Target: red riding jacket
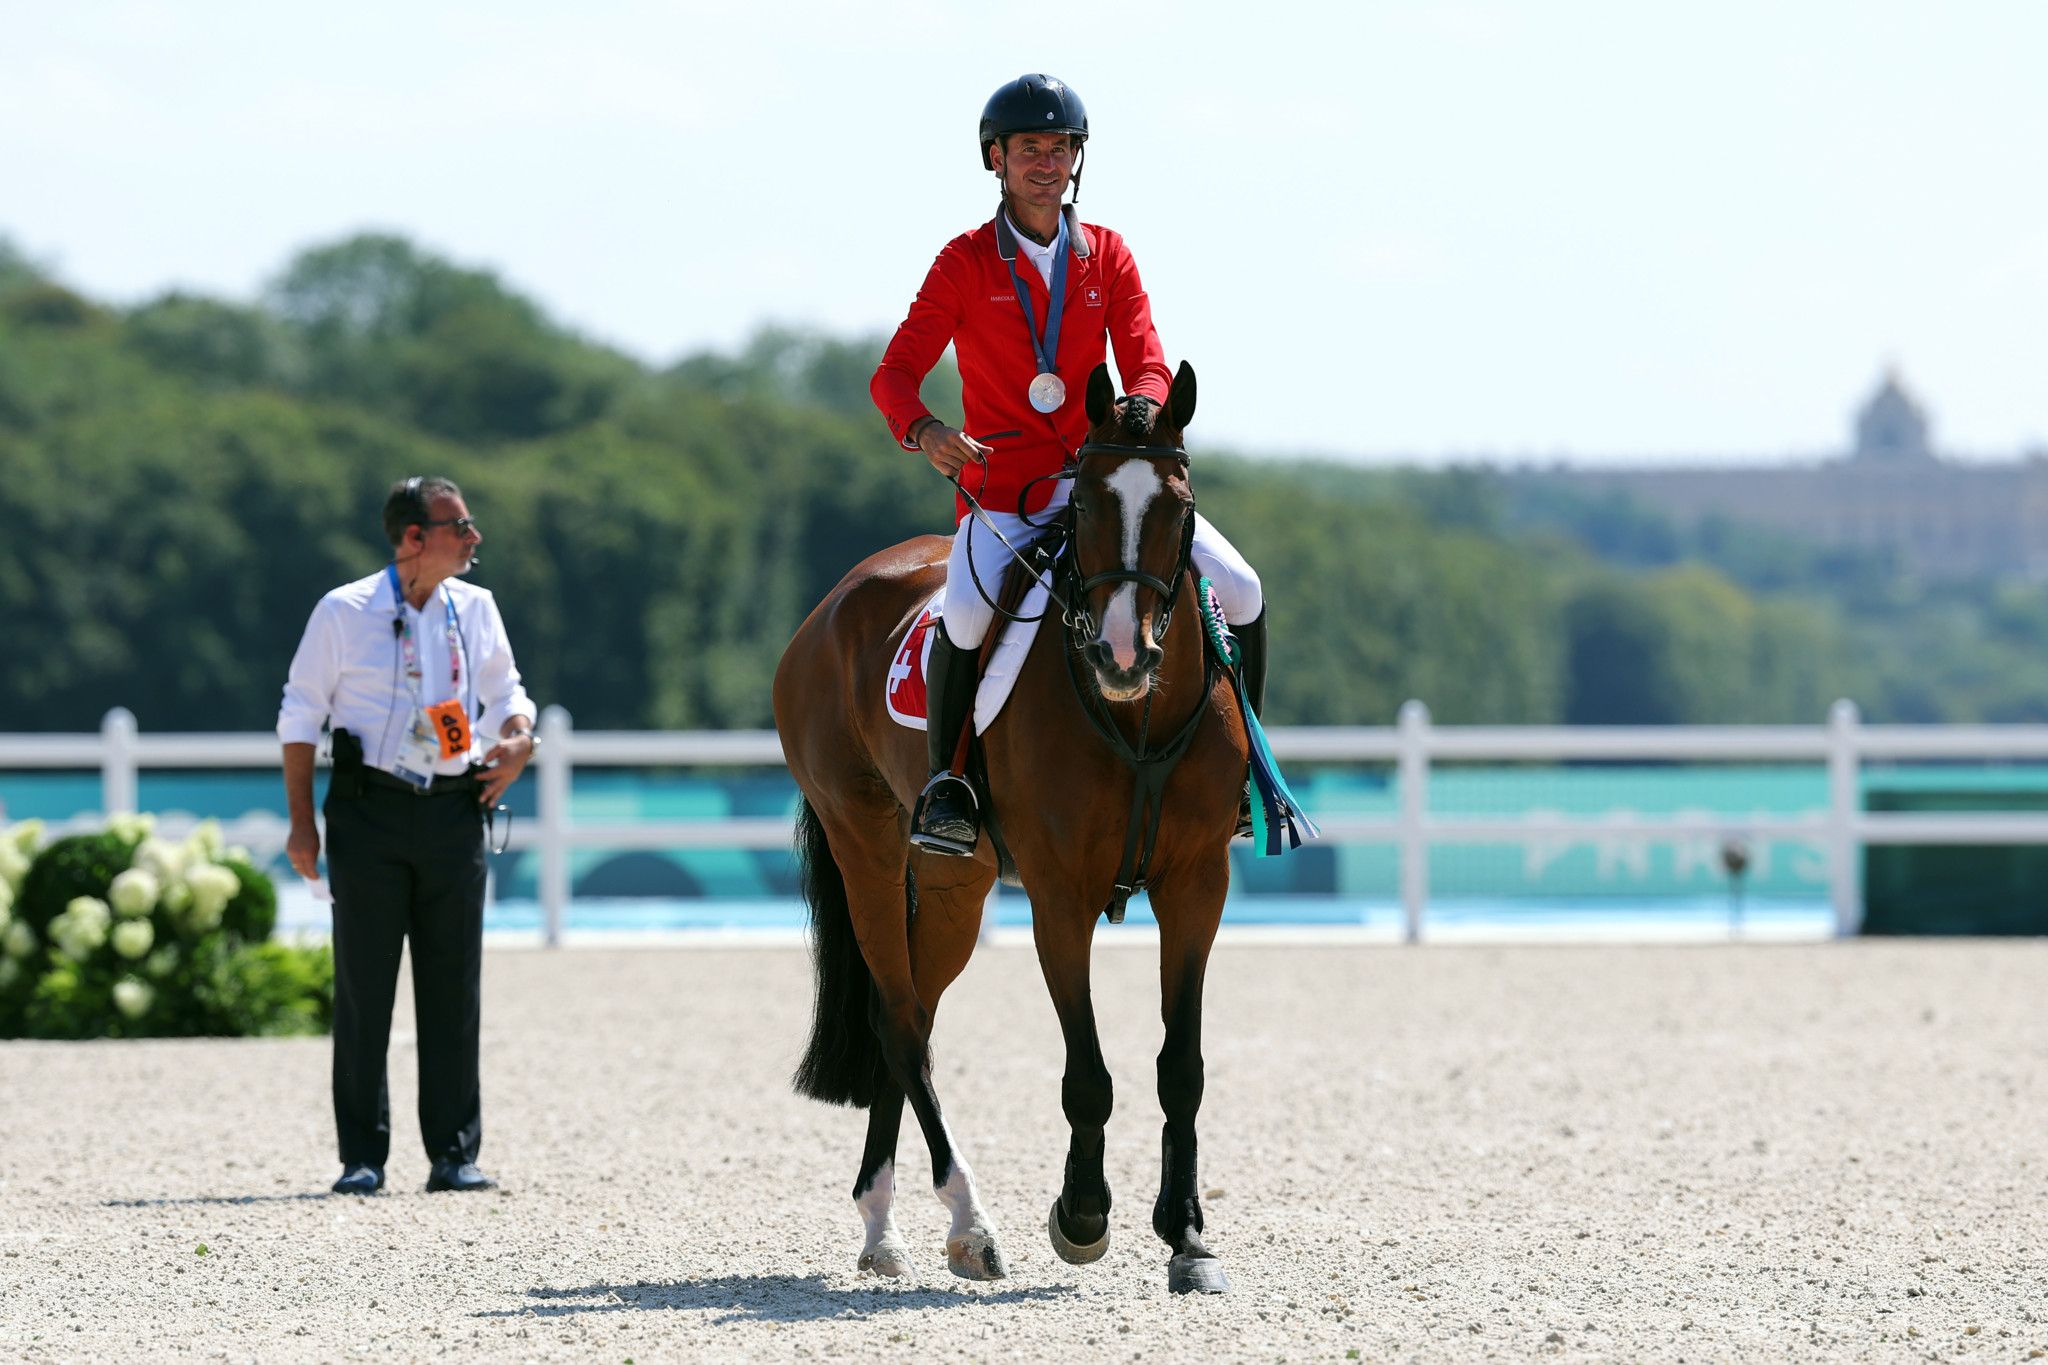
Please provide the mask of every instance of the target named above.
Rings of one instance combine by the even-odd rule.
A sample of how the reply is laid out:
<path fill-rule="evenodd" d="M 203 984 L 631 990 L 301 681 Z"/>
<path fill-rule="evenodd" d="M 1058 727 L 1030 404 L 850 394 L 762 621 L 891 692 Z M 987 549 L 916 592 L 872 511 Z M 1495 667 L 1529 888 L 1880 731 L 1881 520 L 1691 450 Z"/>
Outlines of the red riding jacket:
<path fill-rule="evenodd" d="M 1172 381 L 1135 263 L 1120 235 L 1099 226 L 1081 224 L 1067 207 L 1069 258 L 1062 329 L 1054 367 L 1066 385 L 1065 403 L 1051 415 L 1033 409 L 1026 390 L 1038 371 L 1032 338 L 1016 296 L 1011 267 L 1029 290 L 1040 329 L 1045 327 L 1050 295 L 1036 268 L 1020 254 L 1006 214 L 954 239 L 941 251 L 870 383 L 871 396 L 900 444 L 914 451 L 907 432 L 928 413 L 918 388 L 952 342 L 962 380 L 965 430 L 994 451 L 986 465 L 963 469 L 960 481 L 989 511 L 1016 512 L 1026 483 L 1060 468 L 1086 437 L 1085 385 L 1111 344 L 1127 392 L 1165 402 Z M 1052 483 L 1035 485 L 1027 511 L 1036 511 L 1051 497 Z M 956 518 L 967 513 L 965 501 L 956 499 Z"/>

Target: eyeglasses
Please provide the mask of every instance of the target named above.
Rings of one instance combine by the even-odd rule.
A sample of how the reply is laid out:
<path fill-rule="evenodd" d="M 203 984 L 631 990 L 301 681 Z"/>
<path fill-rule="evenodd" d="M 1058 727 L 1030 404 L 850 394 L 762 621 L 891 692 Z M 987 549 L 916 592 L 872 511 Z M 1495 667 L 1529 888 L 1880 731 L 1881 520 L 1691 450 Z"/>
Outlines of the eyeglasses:
<path fill-rule="evenodd" d="M 465 516 L 451 519 L 428 519 L 415 524 L 430 528 L 448 526 L 454 527 L 460 535 L 465 536 L 479 531 L 474 517 Z"/>

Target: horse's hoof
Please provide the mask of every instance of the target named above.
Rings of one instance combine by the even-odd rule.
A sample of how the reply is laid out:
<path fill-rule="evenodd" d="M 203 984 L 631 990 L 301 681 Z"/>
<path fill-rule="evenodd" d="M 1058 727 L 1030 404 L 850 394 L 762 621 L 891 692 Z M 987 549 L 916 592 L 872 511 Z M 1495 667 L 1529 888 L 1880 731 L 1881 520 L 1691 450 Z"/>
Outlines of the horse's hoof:
<path fill-rule="evenodd" d="M 858 1261 L 858 1271 L 893 1278 L 907 1277 L 911 1270 L 907 1246 L 898 1237 L 890 1236 L 879 1243 L 873 1248 L 863 1252 Z"/>
<path fill-rule="evenodd" d="M 993 1234 L 982 1230 L 975 1230 L 947 1240 L 948 1267 L 956 1276 L 971 1280 L 999 1280 L 1007 1277 L 1007 1268 Z"/>
<path fill-rule="evenodd" d="M 1105 1218 L 1101 1237 L 1091 1244 L 1076 1244 L 1065 1236 L 1060 1223 L 1059 1200 L 1055 1198 L 1048 1219 L 1048 1233 L 1054 1249 L 1062 1260 L 1073 1265 L 1084 1265 L 1099 1260 L 1106 1252 L 1110 1244 L 1110 1229 Z"/>
<path fill-rule="evenodd" d="M 1217 1294 L 1227 1292 L 1229 1284 L 1219 1260 L 1213 1257 L 1194 1257 L 1176 1254 L 1169 1264 L 1169 1290 L 1176 1294 L 1194 1293 Z"/>

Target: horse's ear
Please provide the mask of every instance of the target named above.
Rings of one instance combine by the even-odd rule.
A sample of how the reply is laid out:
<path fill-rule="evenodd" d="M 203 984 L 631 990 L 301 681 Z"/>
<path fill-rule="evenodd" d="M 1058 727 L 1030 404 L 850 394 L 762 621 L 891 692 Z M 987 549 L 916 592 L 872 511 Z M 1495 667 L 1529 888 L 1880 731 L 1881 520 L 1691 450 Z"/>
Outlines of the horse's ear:
<path fill-rule="evenodd" d="M 1191 422 L 1195 411 L 1197 394 L 1196 377 L 1191 365 L 1183 359 L 1173 381 L 1169 396 L 1169 411 L 1172 423 L 1177 430 L 1185 430 Z"/>
<path fill-rule="evenodd" d="M 1110 416 L 1115 404 L 1115 392 L 1106 364 L 1098 364 L 1089 377 L 1085 397 L 1086 413 L 1092 426 L 1101 426 Z"/>

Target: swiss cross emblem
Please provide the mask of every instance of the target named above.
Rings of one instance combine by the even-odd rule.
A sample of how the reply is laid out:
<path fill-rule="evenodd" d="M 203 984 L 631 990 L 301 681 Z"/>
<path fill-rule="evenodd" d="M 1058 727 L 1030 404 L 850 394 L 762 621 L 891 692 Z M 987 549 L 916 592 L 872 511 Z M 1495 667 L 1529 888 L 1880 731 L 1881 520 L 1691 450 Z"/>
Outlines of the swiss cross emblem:
<path fill-rule="evenodd" d="M 889 671 L 885 690 L 886 706 L 895 720 L 912 728 L 926 728 L 928 708 L 925 672 L 931 644 L 933 624 L 939 619 L 936 596 L 923 610 L 897 650 Z"/>
<path fill-rule="evenodd" d="M 1085 289 L 1084 298 L 1086 306 L 1093 307 L 1102 307 L 1102 295 L 1099 287 L 1090 286 Z"/>

